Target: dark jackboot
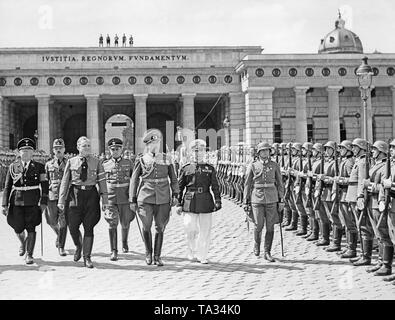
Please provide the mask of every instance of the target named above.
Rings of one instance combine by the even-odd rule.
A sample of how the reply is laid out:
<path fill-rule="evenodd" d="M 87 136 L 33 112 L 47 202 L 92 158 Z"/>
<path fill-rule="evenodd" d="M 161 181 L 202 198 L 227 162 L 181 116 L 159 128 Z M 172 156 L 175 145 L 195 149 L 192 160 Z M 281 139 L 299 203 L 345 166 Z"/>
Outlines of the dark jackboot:
<path fill-rule="evenodd" d="M 353 233 L 347 231 L 347 236 L 348 248 L 345 252 L 340 255 L 341 258 L 355 258 L 357 254 L 356 253 L 357 243 L 358 237 L 358 233 L 353 232 Z"/>
<path fill-rule="evenodd" d="M 308 217 L 308 226 L 309 224 L 308 232 L 304 235 L 301 237 L 307 239 L 309 237 L 310 237 L 313 231 L 314 223 L 314 218 L 310 217 Z"/>
<path fill-rule="evenodd" d="M 84 236 L 83 243 L 83 250 L 84 266 L 88 268 L 93 268 L 93 264 L 91 260 L 91 255 L 93 244 L 94 237 L 93 236 L 87 237 L 89 236 Z"/>
<path fill-rule="evenodd" d="M 255 228 L 254 233 L 254 249 L 253 251 L 256 256 L 259 256 L 260 254 L 261 237 L 262 231 L 260 232 L 258 232 Z"/>
<path fill-rule="evenodd" d="M 284 208 L 284 219 L 281 225 L 283 227 L 289 226 L 291 222 L 292 214 L 291 210 L 288 208 Z"/>
<path fill-rule="evenodd" d="M 383 264 L 383 253 L 384 247 L 382 243 L 379 243 L 378 246 L 379 246 L 378 251 L 379 251 L 377 261 L 375 265 L 371 267 L 366 269 L 366 272 L 371 273 L 376 271 L 380 269 Z"/>
<path fill-rule="evenodd" d="M 334 226 L 333 229 L 333 235 L 332 244 L 327 248 L 326 249 L 327 252 L 333 252 L 340 251 L 341 249 L 341 240 L 343 232 L 343 229 L 339 229 L 338 227 Z"/>
<path fill-rule="evenodd" d="M 275 259 L 270 255 L 273 239 L 274 235 L 274 231 L 269 231 L 271 232 L 266 231 L 265 235 L 264 250 L 264 259 L 270 262 L 275 262 Z"/>
<path fill-rule="evenodd" d="M 80 231 L 79 230 L 77 234 L 71 234 L 73 241 L 76 247 L 74 257 L 74 261 L 76 262 L 80 260 L 81 259 L 82 247 L 82 236 Z"/>
<path fill-rule="evenodd" d="M 145 260 L 147 265 L 151 265 L 152 263 L 152 235 L 150 230 L 146 231 L 143 231 L 144 242 L 146 250 L 146 255 Z"/>
<path fill-rule="evenodd" d="M 55 232 L 56 236 L 56 240 L 55 244 L 56 248 L 59 248 L 59 227 L 57 225 L 53 226 L 51 225 L 52 230 Z"/>
<path fill-rule="evenodd" d="M 358 261 L 356 261 L 352 264 L 355 266 L 360 266 L 369 265 L 371 264 L 371 260 L 373 244 L 373 240 L 367 240 L 363 239 L 363 244 L 364 252 L 363 254 Z"/>
<path fill-rule="evenodd" d="M 296 233 L 296 236 L 302 236 L 307 234 L 308 217 L 309 216 L 302 216 L 300 217 L 301 221 L 300 225 L 301 229 Z"/>
<path fill-rule="evenodd" d="M 32 264 L 34 263 L 33 258 L 33 254 L 36 238 L 36 232 L 28 232 L 27 238 L 26 241 L 26 247 L 27 255 L 26 253 L 25 263 L 28 264 Z"/>
<path fill-rule="evenodd" d="M 115 228 L 110 228 L 109 231 L 110 242 L 111 252 L 110 260 L 113 261 L 117 261 L 118 259 L 117 240 L 117 229 Z"/>
<path fill-rule="evenodd" d="M 330 224 L 328 223 L 324 223 L 320 222 L 321 236 L 323 237 L 315 244 L 318 246 L 326 246 L 330 244 L 329 238 L 330 230 Z"/>
<path fill-rule="evenodd" d="M 313 218 L 312 219 L 312 225 L 311 223 L 312 232 L 310 236 L 305 239 L 308 241 L 314 241 L 319 239 L 319 224 L 317 219 Z"/>
<path fill-rule="evenodd" d="M 128 242 L 129 227 L 127 228 L 123 228 L 121 229 L 122 243 L 122 251 L 123 253 L 127 253 L 129 251 Z"/>
<path fill-rule="evenodd" d="M 155 233 L 154 252 L 154 264 L 158 266 L 162 266 L 164 265 L 162 260 L 161 259 L 161 252 L 163 241 L 164 232 L 157 233 L 159 232 Z"/>
<path fill-rule="evenodd" d="M 16 234 L 18 238 L 21 243 L 19 250 L 19 256 L 21 256 L 25 255 L 26 251 L 26 238 L 25 233 L 24 231 L 20 233 L 16 233 Z"/>
<path fill-rule="evenodd" d="M 298 219 L 299 217 L 297 211 L 293 211 L 292 209 L 292 217 L 291 222 L 288 227 L 285 228 L 286 231 L 292 231 L 297 230 L 298 223 Z"/>
<path fill-rule="evenodd" d="M 67 227 L 63 227 L 65 228 L 60 228 L 59 231 L 58 240 L 59 238 L 58 245 L 58 251 L 60 256 L 65 256 L 67 255 L 64 249 L 65 245 L 66 238 L 67 232 Z"/>
<path fill-rule="evenodd" d="M 392 272 L 392 265 L 394 254 L 394 247 L 392 246 L 384 246 L 383 249 L 383 263 L 380 269 L 373 274 L 376 276 L 386 276 L 391 274 Z"/>

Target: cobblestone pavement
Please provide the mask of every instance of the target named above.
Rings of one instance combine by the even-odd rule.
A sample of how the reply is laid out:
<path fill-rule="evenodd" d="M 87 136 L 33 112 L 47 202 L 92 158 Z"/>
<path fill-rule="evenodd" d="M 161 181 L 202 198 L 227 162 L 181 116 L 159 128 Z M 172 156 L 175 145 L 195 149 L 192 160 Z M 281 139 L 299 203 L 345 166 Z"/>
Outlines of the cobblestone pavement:
<path fill-rule="evenodd" d="M 234 299 L 238 300 L 251 299 L 395 299 L 395 286 L 365 272 L 365 267 L 354 267 L 347 261 L 341 259 L 334 253 L 329 253 L 297 236 L 292 232 L 283 231 L 285 248 L 285 257 L 281 257 L 279 228 L 276 224 L 272 255 L 279 259 L 274 263 L 269 263 L 261 257 L 254 256 L 252 252 L 253 239 L 252 230 L 248 234 L 242 209 L 225 199 L 223 209 L 214 214 L 211 246 L 208 265 L 188 261 L 186 257 L 185 242 L 182 226 L 182 217 L 173 213 L 165 233 L 163 252 L 164 267 L 147 266 L 144 261 L 144 247 L 135 221 L 133 221 L 129 238 L 130 252 L 126 254 L 120 253 L 120 260 L 115 262 L 109 260 L 109 245 L 107 225 L 103 217 L 95 229 L 95 239 L 92 259 L 96 268 L 88 269 L 83 267 L 83 262 L 73 262 L 74 245 L 68 233 L 66 244 L 66 249 L 70 255 L 60 258 L 55 247 L 55 236 L 52 230 L 44 223 L 44 256 L 40 255 L 40 228 L 37 228 L 37 241 L 34 255 L 35 263 L 30 266 L 25 265 L 22 257 L 18 256 L 19 242 L 3 216 L 0 219 L 0 299 L 154 299 Z"/>

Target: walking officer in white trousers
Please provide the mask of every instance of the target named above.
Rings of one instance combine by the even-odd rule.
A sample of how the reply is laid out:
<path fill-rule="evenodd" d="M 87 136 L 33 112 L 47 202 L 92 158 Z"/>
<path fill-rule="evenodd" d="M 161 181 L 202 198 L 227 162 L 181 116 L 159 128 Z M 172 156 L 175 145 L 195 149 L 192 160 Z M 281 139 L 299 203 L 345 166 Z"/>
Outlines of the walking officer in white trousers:
<path fill-rule="evenodd" d="M 215 167 L 205 162 L 206 142 L 200 139 L 196 139 L 191 142 L 189 148 L 191 152 L 191 162 L 186 164 L 181 168 L 179 178 L 179 202 L 180 204 L 177 209 L 178 214 L 184 213 L 184 227 L 186 235 L 187 245 L 187 256 L 189 260 L 194 261 L 196 260 L 203 264 L 209 263 L 207 259 L 210 242 L 210 236 L 212 224 L 212 212 L 221 209 L 221 200 Z M 210 187 L 214 196 L 215 202 L 210 191 Z"/>

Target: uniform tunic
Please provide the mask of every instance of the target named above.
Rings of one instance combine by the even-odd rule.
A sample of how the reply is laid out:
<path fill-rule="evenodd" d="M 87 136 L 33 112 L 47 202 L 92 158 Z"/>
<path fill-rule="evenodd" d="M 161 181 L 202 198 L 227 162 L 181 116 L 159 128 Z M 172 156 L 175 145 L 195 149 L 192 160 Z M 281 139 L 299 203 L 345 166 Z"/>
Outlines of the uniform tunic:
<path fill-rule="evenodd" d="M 244 203 L 247 204 L 251 203 L 255 222 L 254 224 L 258 232 L 262 230 L 264 223 L 263 217 L 265 218 L 267 225 L 267 231 L 272 231 L 274 227 L 274 224 L 278 222 L 278 216 L 277 203 L 283 199 L 284 195 L 284 189 L 280 169 L 278 164 L 270 160 L 264 161 L 260 160 L 256 160 L 249 165 L 247 169 L 244 190 Z"/>
<path fill-rule="evenodd" d="M 24 169 L 22 161 L 18 159 L 10 165 L 7 173 L 2 203 L 3 206 L 9 206 L 9 210 L 7 218 L 8 224 L 14 229 L 16 233 L 20 233 L 25 229 L 29 232 L 34 232 L 36 226 L 41 223 L 41 211 L 39 205 L 47 205 L 48 201 L 48 182 L 46 178 L 44 165 L 38 162 L 31 160 L 28 165 L 27 169 Z"/>
<path fill-rule="evenodd" d="M 48 206 L 45 212 L 46 218 L 48 224 L 54 227 L 58 224 L 62 227 L 66 227 L 66 221 L 63 219 L 58 220 L 60 212 L 57 206 L 59 195 L 59 191 L 61 180 L 63 176 L 64 171 L 67 160 L 64 158 L 59 162 L 57 158 L 55 158 L 45 163 L 45 168 L 47 179 L 49 182 L 49 197 Z"/>
<path fill-rule="evenodd" d="M 130 222 L 134 219 L 135 213 L 130 209 L 129 202 L 129 188 L 130 180 L 133 170 L 133 162 L 128 159 L 119 158 L 119 159 L 111 158 L 103 161 L 103 166 L 106 176 L 108 195 L 108 199 L 110 207 L 109 213 L 105 217 L 106 221 L 109 223 L 110 227 L 116 227 L 120 219 L 122 227 L 128 227 Z"/>
<path fill-rule="evenodd" d="M 93 236 L 93 227 L 100 221 L 100 198 L 96 186 L 98 183 L 103 205 L 108 205 L 108 195 L 104 169 L 99 159 L 90 155 L 86 157 L 87 161 L 87 178 L 85 182 L 81 180 L 80 175 L 82 171 L 83 158 L 79 155 L 68 160 L 66 164 L 65 169 L 60 188 L 58 204 L 66 205 L 68 209 L 68 221 L 71 234 L 79 234 L 79 225 L 82 223 L 84 227 L 86 236 Z"/>

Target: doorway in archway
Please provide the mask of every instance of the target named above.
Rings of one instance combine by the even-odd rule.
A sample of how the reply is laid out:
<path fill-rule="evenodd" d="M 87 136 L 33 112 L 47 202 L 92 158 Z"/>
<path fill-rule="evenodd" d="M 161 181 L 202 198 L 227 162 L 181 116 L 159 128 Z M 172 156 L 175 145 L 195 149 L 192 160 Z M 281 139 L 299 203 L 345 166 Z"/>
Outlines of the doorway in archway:
<path fill-rule="evenodd" d="M 107 149 L 107 144 L 110 139 L 114 138 L 118 138 L 122 140 L 125 150 L 129 150 L 134 152 L 134 123 L 130 117 L 124 114 L 115 114 L 108 119 L 105 124 L 105 145 Z"/>
<path fill-rule="evenodd" d="M 86 135 L 86 118 L 85 114 L 74 114 L 65 121 L 64 127 L 63 131 L 66 150 L 66 153 L 78 153 L 76 146 L 76 143 L 79 137 Z"/>

